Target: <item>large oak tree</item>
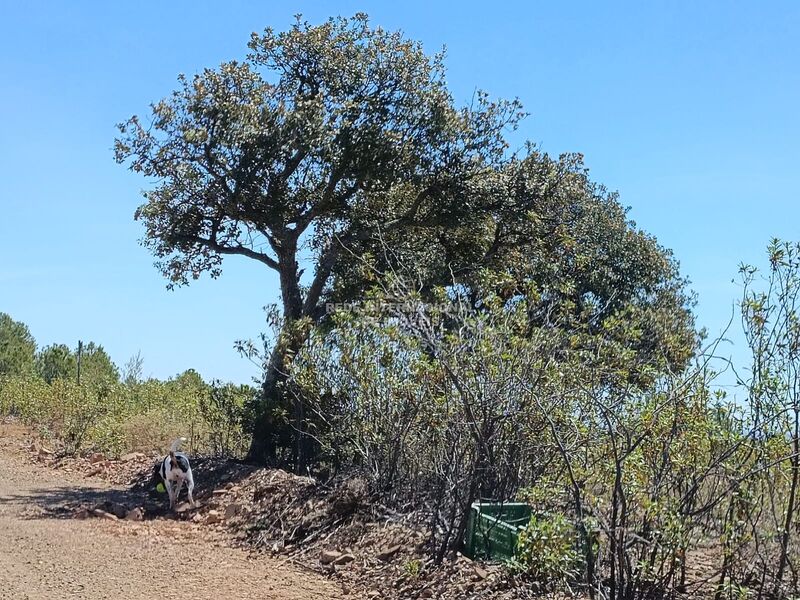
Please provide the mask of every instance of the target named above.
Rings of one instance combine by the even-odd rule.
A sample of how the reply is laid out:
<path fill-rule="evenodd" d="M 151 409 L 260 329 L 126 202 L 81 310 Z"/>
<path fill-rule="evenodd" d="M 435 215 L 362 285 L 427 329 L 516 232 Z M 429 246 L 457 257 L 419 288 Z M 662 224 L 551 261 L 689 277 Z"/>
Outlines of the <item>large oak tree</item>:
<path fill-rule="evenodd" d="M 558 325 L 588 329 L 602 337 L 623 337 L 638 353 L 666 354 L 665 368 L 684 364 L 692 345 L 692 322 L 676 264 L 654 240 L 634 228 L 615 198 L 591 182 L 576 157 L 550 158 L 529 147 L 519 157 L 508 152 L 506 134 L 523 117 L 518 102 L 495 102 L 478 92 L 468 107 L 457 107 L 446 86 L 442 55 L 427 56 L 417 41 L 370 26 L 364 14 L 312 26 L 299 20 L 287 32 L 253 34 L 246 59 L 206 70 L 190 79 L 181 75 L 178 89 L 154 106 L 147 122 L 135 117 L 120 125 L 115 157 L 154 181 L 136 215 L 145 225 L 144 241 L 172 286 L 185 284 L 207 272 L 219 276 L 224 256 L 245 255 L 277 273 L 281 289 L 282 329 L 268 359 L 251 455 L 260 458 L 274 457 L 277 429 L 272 407 L 281 407 L 280 385 L 289 360 L 307 340 L 309 329 L 325 317 L 325 302 L 359 299 L 375 274 L 398 263 L 412 270 L 423 288 L 458 283 L 479 299 L 485 293 L 535 296 L 532 325 L 556 315 Z"/>
<path fill-rule="evenodd" d="M 148 124 L 135 117 L 122 124 L 116 147 L 116 159 L 155 181 L 135 215 L 146 226 L 145 243 L 172 284 L 185 284 L 205 271 L 217 277 L 224 255 L 241 255 L 259 262 L 279 274 L 284 329 L 272 352 L 264 379 L 265 398 L 274 395 L 286 360 L 305 340 L 307 324 L 317 322 L 324 313 L 323 298 L 333 270 L 350 244 L 381 231 L 401 230 L 415 224 L 444 224 L 470 212 L 483 175 L 498 167 L 505 155 L 504 127 L 513 127 L 521 115 L 516 102 L 493 102 L 479 93 L 470 107 L 457 108 L 445 84 L 442 56 L 427 57 L 420 45 L 398 33 L 370 27 L 364 14 L 312 26 L 300 21 L 284 33 L 269 29 L 251 38 L 247 59 L 206 70 L 192 78 L 180 77 L 180 86 L 172 95 L 153 105 Z M 269 419 L 265 414 L 255 432 L 253 455 L 268 453 Z M 304 280 L 305 267 L 314 272 Z"/>

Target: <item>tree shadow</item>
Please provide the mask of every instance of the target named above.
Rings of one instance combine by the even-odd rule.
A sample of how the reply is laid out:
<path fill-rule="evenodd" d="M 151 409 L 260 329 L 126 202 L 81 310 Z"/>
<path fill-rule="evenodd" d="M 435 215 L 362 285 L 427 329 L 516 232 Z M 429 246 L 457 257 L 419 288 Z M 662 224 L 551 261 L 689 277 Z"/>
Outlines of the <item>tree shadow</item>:
<path fill-rule="evenodd" d="M 129 490 L 113 488 L 104 488 L 88 485 L 84 486 L 72 484 L 61 485 L 30 489 L 23 493 L 14 493 L 0 496 L 0 507 L 12 506 L 23 509 L 19 512 L 23 518 L 32 519 L 50 518 L 63 519 L 74 518 L 82 509 L 102 508 L 109 508 L 113 505 L 117 505 L 131 508 L 145 504 L 147 498 L 138 493 L 133 493 Z"/>
<path fill-rule="evenodd" d="M 167 493 L 159 493 L 156 488 L 160 480 L 158 473 L 160 461 L 156 462 L 151 470 L 144 470 L 125 488 L 100 486 L 89 482 L 85 485 L 67 484 L 30 489 L 22 493 L 13 493 L 0 496 L 0 507 L 16 507 L 24 519 L 69 519 L 97 515 L 87 511 L 98 509 L 122 517 L 130 511 L 139 508 L 141 519 L 148 520 L 163 518 L 178 520 L 190 520 L 218 488 L 234 486 L 258 468 L 253 465 L 229 459 L 210 457 L 192 457 L 192 468 L 195 480 L 194 496 L 199 505 L 195 508 L 188 507 L 185 485 L 182 490 L 177 512 L 169 510 Z"/>

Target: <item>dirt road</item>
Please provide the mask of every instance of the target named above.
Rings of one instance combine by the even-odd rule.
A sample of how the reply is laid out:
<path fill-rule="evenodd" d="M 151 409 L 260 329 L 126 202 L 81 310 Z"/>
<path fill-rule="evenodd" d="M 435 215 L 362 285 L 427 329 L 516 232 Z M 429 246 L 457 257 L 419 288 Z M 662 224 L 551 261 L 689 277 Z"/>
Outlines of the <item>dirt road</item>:
<path fill-rule="evenodd" d="M 0 598 L 22 600 L 63 599 L 152 599 L 165 597 L 192 600 L 205 599 L 318 600 L 340 598 L 338 586 L 314 574 L 263 557 L 251 558 L 246 552 L 209 539 L 207 534 L 188 524 L 161 520 L 142 523 L 96 519 L 78 520 L 58 509 L 64 504 L 85 498 L 89 500 L 114 492 L 102 483 L 65 475 L 28 462 L 17 450 L 20 443 L 5 425 L 0 425 Z"/>

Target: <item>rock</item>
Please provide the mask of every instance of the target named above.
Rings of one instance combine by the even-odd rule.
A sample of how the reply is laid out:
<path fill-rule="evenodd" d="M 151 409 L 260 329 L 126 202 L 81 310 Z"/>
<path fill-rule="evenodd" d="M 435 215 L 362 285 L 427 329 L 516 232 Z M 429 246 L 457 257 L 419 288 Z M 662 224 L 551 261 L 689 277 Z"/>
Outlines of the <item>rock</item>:
<path fill-rule="evenodd" d="M 347 553 L 349 554 L 343 554 L 334 560 L 332 564 L 336 566 L 347 564 L 355 560 L 355 555 Z"/>
<path fill-rule="evenodd" d="M 241 509 L 241 505 L 237 503 L 233 503 L 226 506 L 224 515 L 226 520 L 234 517 L 239 514 Z"/>
<path fill-rule="evenodd" d="M 92 477 L 101 474 L 103 471 L 103 467 L 102 465 L 94 468 L 85 474 L 85 477 Z M 68 472 L 71 469 L 67 469 Z"/>
<path fill-rule="evenodd" d="M 119 503 L 114 502 L 106 503 L 106 510 L 110 513 L 121 519 L 125 518 L 128 514 L 128 510 L 126 506 Z"/>
<path fill-rule="evenodd" d="M 74 518 L 79 519 L 85 519 L 89 517 L 90 515 L 90 511 L 86 508 L 84 508 L 75 513 Z"/>
<path fill-rule="evenodd" d="M 380 560 L 384 562 L 388 562 L 396 554 L 400 551 L 401 547 L 400 545 L 395 545 L 377 553 L 376 557 Z"/>
<path fill-rule="evenodd" d="M 90 457 L 90 464 L 96 464 L 104 461 L 105 460 L 105 456 L 103 454 L 99 453 L 93 453 Z"/>
<path fill-rule="evenodd" d="M 222 521 L 222 517 L 218 510 L 210 510 L 206 515 L 204 523 L 207 525 L 218 523 Z"/>
<path fill-rule="evenodd" d="M 475 564 L 474 568 L 475 574 L 482 580 L 486 579 L 488 576 L 488 572 L 480 566 Z"/>
<path fill-rule="evenodd" d="M 135 507 L 127 513 L 127 514 L 124 518 L 129 521 L 144 521 L 144 509 L 141 507 Z"/>
<path fill-rule="evenodd" d="M 120 457 L 120 462 L 129 462 L 135 460 L 142 459 L 146 457 L 146 455 L 140 452 L 133 452 L 124 455 Z"/>
<path fill-rule="evenodd" d="M 182 513 L 190 510 L 194 508 L 188 501 L 184 501 L 180 503 L 175 507 L 175 512 L 180 513 Z"/>
<path fill-rule="evenodd" d="M 109 513 L 104 510 L 97 508 L 90 510 L 91 514 L 97 517 L 105 518 L 111 520 L 119 520 L 117 516 L 113 514 Z"/>
<path fill-rule="evenodd" d="M 323 550 L 320 556 L 320 563 L 325 564 L 329 564 L 333 563 L 342 556 L 343 556 L 341 552 L 330 550 Z"/>

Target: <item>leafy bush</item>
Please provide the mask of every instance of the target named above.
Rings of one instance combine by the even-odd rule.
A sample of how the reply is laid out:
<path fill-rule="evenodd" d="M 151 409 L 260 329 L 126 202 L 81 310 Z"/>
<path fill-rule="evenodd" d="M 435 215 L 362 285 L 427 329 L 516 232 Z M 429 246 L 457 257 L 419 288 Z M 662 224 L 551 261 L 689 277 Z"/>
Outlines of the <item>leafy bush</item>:
<path fill-rule="evenodd" d="M 169 412 L 160 407 L 141 413 L 132 414 L 115 422 L 112 428 L 114 434 L 108 438 L 109 443 L 106 448 L 115 449 L 119 452 L 148 452 L 156 449 L 162 450 L 168 447 L 172 441 L 181 436 L 191 436 L 190 429 L 183 423 L 175 421 Z M 189 439 L 192 446 L 197 447 L 193 440 Z"/>
<path fill-rule="evenodd" d="M 511 562 L 514 568 L 524 572 L 539 582 L 552 582 L 574 579 L 581 571 L 581 555 L 578 549 L 578 536 L 575 526 L 563 515 L 542 516 L 534 514 L 525 528 L 519 533 L 515 559 Z"/>
<path fill-rule="evenodd" d="M 216 383 L 209 388 L 208 393 L 201 395 L 198 408 L 206 429 L 206 440 L 209 451 L 215 454 L 225 456 L 243 456 L 250 442 L 245 434 L 243 426 L 245 415 L 245 407 L 253 399 L 254 391 L 250 386 L 229 384 L 223 385 Z"/>

